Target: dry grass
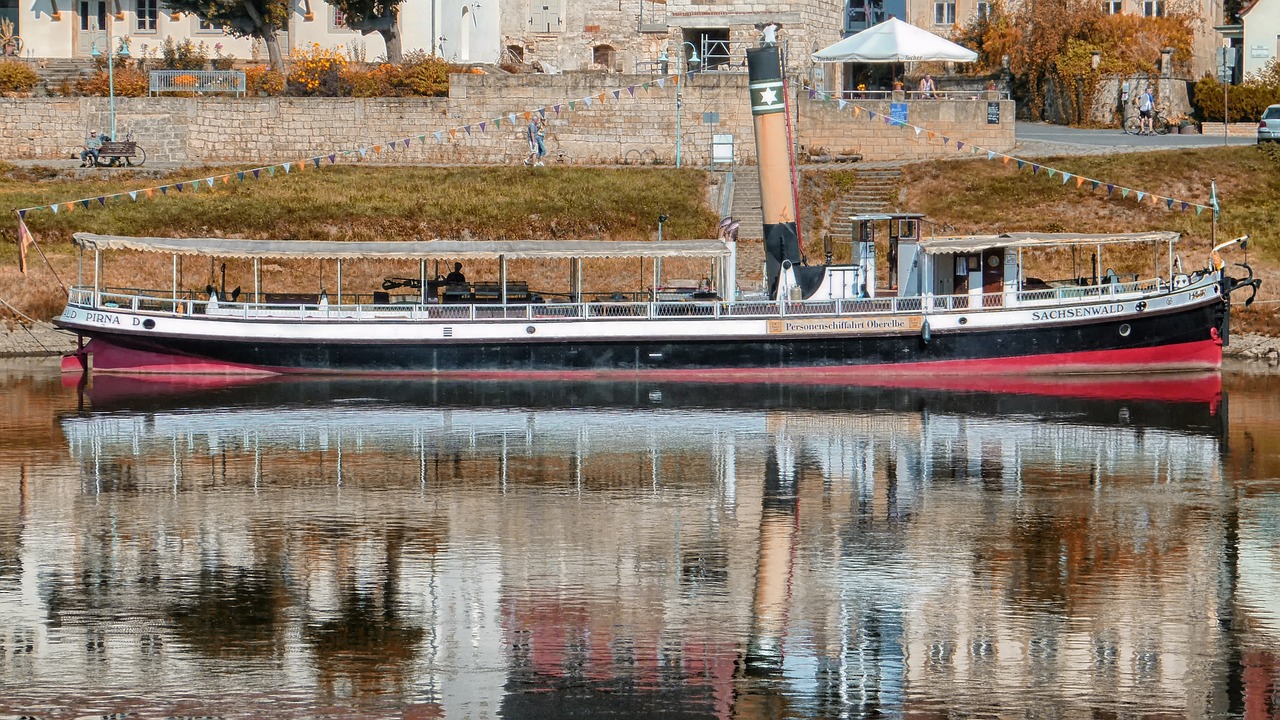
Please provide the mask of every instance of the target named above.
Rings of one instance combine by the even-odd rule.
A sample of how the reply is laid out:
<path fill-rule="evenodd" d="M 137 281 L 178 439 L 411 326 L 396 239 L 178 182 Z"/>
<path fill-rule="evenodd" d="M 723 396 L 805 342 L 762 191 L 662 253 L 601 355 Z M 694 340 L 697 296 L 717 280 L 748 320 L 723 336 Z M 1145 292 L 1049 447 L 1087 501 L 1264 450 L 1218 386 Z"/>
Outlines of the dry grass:
<path fill-rule="evenodd" d="M 1089 182 L 1077 189 L 1073 181 L 1064 187 L 1058 178 L 1051 179 L 1043 172 L 1033 178 L 1030 171 L 983 160 L 924 163 L 907 167 L 907 207 L 927 213 L 932 220 L 964 232 L 1044 231 L 1128 232 L 1162 229 L 1183 233 L 1183 252 L 1209 250 L 1210 215 L 1137 203 L 1131 193 L 1130 199 L 1108 198 L 1104 187 L 1091 192 Z M 1110 183 L 1200 203 L 1208 203 L 1210 181 L 1216 179 L 1223 212 L 1218 230 L 1219 239 L 1250 233 L 1256 250 L 1270 262 L 1280 261 L 1280 228 L 1275 223 L 1280 214 L 1280 164 L 1254 147 L 1237 147 L 1044 159 L 1046 165 Z"/>
<path fill-rule="evenodd" d="M 714 238 L 718 216 L 707 206 L 705 172 L 696 169 L 488 168 L 363 167 L 342 165 L 246 181 L 215 182 L 215 187 L 179 193 L 174 189 L 139 202 L 113 201 L 68 213 L 32 212 L 27 221 L 64 283 L 75 281 L 77 267 L 70 238 L 77 231 L 124 235 L 245 237 L 291 239 L 361 240 L 455 238 L 488 239 L 648 239 L 655 235 L 658 215 L 669 215 L 663 236 L 670 239 Z M 129 190 L 226 172 L 226 168 L 187 169 L 163 181 L 124 172 L 112 176 L 112 182 L 81 179 L 68 172 L 0 166 L 0 204 L 17 208 Z M 16 229 L 13 223 L 0 223 L 0 296 L 34 318 L 48 318 L 60 311 L 64 297 L 50 270 L 36 255 L 28 256 L 34 270 L 25 278 L 16 273 Z M 170 258 L 141 256 L 135 253 L 107 259 L 104 282 L 125 287 L 168 285 Z M 278 290 L 313 289 L 325 270 L 317 263 L 263 272 L 263 282 Z M 379 286 L 383 275 L 417 275 L 417 267 L 400 267 L 346 267 L 350 283 L 365 292 Z M 183 272 L 184 287 L 201 288 L 211 280 L 208 265 L 187 261 Z M 228 261 L 228 286 L 253 286 L 247 263 Z M 639 274 L 639 268 L 587 265 L 587 277 L 610 279 L 614 273 Z M 530 279 L 531 286 L 545 280 L 559 286 L 568 275 L 567 266 L 559 276 L 553 267 Z M 666 277 L 705 275 L 707 267 L 666 267 Z M 496 278 L 496 267 L 480 263 L 467 269 L 471 278 Z"/>

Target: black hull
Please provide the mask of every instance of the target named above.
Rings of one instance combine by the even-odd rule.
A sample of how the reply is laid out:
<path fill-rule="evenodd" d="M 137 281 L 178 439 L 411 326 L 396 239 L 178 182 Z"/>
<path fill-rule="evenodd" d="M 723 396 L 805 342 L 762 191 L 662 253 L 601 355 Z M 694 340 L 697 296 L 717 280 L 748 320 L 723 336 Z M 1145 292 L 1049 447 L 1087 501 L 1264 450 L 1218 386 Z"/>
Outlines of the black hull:
<path fill-rule="evenodd" d="M 1000 330 L 923 334 L 824 336 L 815 337 L 769 336 L 753 339 L 652 340 L 479 342 L 447 341 L 400 343 L 390 340 L 347 342 L 287 341 L 270 342 L 146 335 L 114 332 L 86 333 L 107 343 L 111 348 L 94 348 L 94 369 L 126 371 L 137 359 L 121 359 L 122 355 L 142 353 L 170 359 L 176 373 L 186 360 L 280 373 L 421 373 L 425 374 L 671 372 L 762 372 L 806 369 L 831 370 L 864 367 L 950 373 L 1186 369 L 1217 367 L 1222 356 L 1216 335 L 1225 324 L 1226 303 L 1219 301 L 1168 313 L 1128 316 L 1118 320 Z"/>

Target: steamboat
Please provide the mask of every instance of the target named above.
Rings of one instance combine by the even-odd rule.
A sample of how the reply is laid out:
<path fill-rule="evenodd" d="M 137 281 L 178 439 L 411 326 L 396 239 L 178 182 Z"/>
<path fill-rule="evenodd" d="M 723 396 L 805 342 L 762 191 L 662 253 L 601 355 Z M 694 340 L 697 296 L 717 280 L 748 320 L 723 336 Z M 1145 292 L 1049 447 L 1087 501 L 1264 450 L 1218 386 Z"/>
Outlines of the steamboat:
<path fill-rule="evenodd" d="M 79 335 L 82 345 L 63 367 L 100 373 L 162 373 L 248 375 L 333 373 L 408 374 L 478 378 L 519 376 L 558 378 L 622 375 L 674 379 L 774 381 L 782 377 L 837 381 L 867 376 L 1080 373 L 1207 370 L 1219 367 L 1228 338 L 1231 295 L 1245 287 L 1256 294 L 1258 280 L 1229 276 L 1220 255 L 1248 237 L 1217 245 L 1202 269 L 1184 272 L 1175 251 L 1177 233 L 1061 234 L 1029 233 L 952 237 L 926 233 L 922 216 L 910 213 L 856 216 L 847 258 L 836 261 L 830 244 L 823 263 L 807 263 L 798 240 L 792 159 L 785 128 L 785 89 L 776 46 L 748 50 L 751 102 L 761 182 L 765 258 L 762 288 L 738 288 L 738 243 L 730 233 L 711 240 L 667 242 L 544 241 L 419 241 L 341 242 L 125 237 L 77 233 L 83 278 L 86 258 L 92 261 L 92 282 L 78 282 L 56 324 Z M 163 253 L 173 257 L 173 281 L 167 290 L 120 289 L 100 282 L 108 252 Z M 261 287 L 261 262 L 336 262 L 336 293 L 283 294 Z M 191 258 L 249 260 L 253 267 L 253 287 L 245 292 L 207 285 L 203 293 L 180 288 L 180 263 Z M 638 261 L 653 270 L 649 288 L 584 293 L 583 261 L 604 258 Z M 417 277 L 387 277 L 381 289 L 363 293 L 342 287 L 343 262 L 417 264 Z M 509 263 L 569 263 L 568 292 L 545 291 L 508 277 Z M 1033 270 L 1037 255 L 1056 252 L 1088 257 L 1089 270 L 1065 280 L 1045 281 Z M 428 272 L 428 263 L 484 260 L 498 268 L 497 282 L 467 283 Z M 1152 247 L 1150 275 L 1104 271 L 1106 253 L 1137 245 Z M 707 264 L 703 282 L 675 288 L 660 273 L 663 259 Z"/>

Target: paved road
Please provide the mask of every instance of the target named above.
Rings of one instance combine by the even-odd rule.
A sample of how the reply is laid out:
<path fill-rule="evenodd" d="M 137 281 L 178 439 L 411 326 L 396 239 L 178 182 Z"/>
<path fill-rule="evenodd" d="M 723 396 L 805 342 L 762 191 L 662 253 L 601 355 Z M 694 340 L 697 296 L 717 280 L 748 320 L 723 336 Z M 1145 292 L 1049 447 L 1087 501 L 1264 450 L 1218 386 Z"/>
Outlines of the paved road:
<path fill-rule="evenodd" d="M 1195 148 L 1221 146 L 1225 143 L 1223 136 L 1187 135 L 1177 134 L 1149 136 L 1131 136 L 1118 129 L 1083 129 L 1040 123 L 1019 121 L 1015 128 L 1018 152 L 1023 155 L 1058 155 L 1103 154 L 1119 152 L 1137 152 L 1155 149 Z M 1257 142 L 1255 137 L 1228 137 L 1225 144 L 1231 145 L 1252 145 Z"/>

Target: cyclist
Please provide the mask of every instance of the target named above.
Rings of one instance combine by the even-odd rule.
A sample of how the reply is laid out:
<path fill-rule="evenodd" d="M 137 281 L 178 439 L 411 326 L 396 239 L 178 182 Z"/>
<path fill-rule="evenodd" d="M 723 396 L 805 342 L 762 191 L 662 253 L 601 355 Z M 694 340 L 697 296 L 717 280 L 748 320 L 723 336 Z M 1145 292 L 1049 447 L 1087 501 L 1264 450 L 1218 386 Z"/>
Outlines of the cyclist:
<path fill-rule="evenodd" d="M 1141 126 L 1140 134 L 1145 135 L 1153 135 L 1153 125 L 1154 99 L 1149 86 L 1137 97 L 1136 102 L 1138 108 Z"/>

